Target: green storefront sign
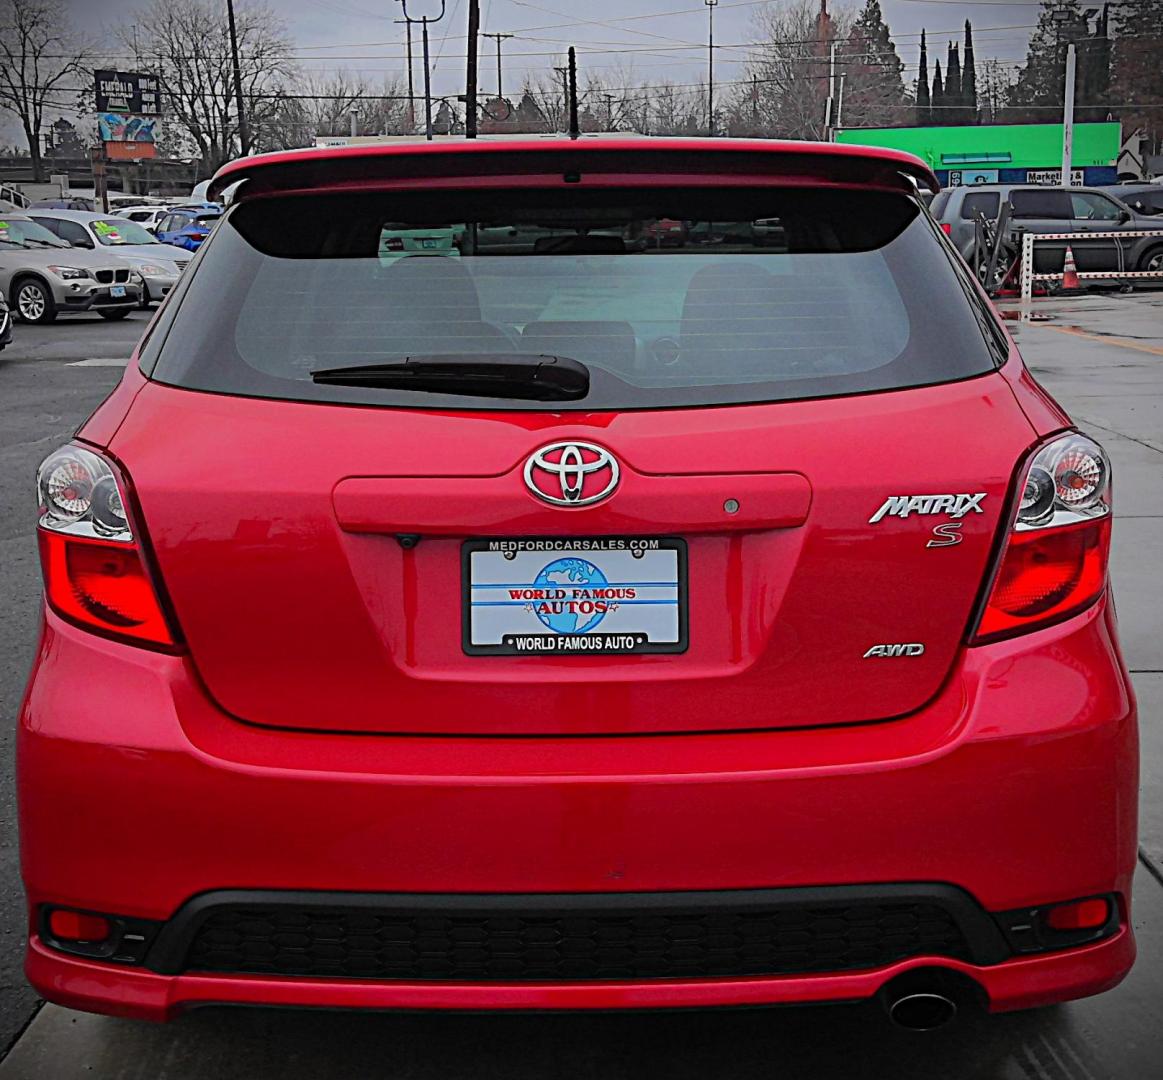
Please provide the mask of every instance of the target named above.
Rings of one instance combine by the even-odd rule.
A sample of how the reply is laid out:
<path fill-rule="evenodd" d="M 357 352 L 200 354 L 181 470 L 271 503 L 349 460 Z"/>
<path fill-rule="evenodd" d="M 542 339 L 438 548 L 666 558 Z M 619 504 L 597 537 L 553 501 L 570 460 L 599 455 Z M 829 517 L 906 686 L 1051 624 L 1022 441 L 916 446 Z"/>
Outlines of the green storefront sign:
<path fill-rule="evenodd" d="M 927 162 L 944 185 L 999 182 L 1008 183 L 1059 183 L 1064 129 L 1061 124 L 1028 124 L 933 127 L 869 128 L 841 130 L 835 135 L 838 143 L 879 146 L 909 152 Z M 1121 145 L 1121 125 L 1117 122 L 1081 123 L 1074 125 L 1072 160 L 1072 183 L 1096 184 L 1117 182 L 1116 163 Z"/>

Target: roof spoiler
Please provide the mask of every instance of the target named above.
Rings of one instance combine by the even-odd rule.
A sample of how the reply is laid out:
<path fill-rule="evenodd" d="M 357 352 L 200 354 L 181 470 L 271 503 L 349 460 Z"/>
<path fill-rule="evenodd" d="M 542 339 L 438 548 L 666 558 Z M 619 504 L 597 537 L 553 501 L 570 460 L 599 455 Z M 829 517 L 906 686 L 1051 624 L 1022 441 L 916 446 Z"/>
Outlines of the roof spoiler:
<path fill-rule="evenodd" d="M 644 184 L 671 182 L 774 185 L 870 186 L 913 193 L 918 186 L 937 192 L 940 186 L 931 169 L 920 159 L 901 151 L 847 144 L 730 139 L 628 138 L 605 140 L 555 138 L 487 139 L 437 143 L 400 141 L 295 150 L 238 159 L 222 166 L 209 185 L 208 197 L 216 200 L 225 188 L 242 182 L 234 201 L 272 194 L 351 191 L 414 187 L 420 181 L 426 188 L 498 185 L 517 176 L 540 176 L 539 186 L 557 174 L 557 183 L 577 183 L 596 174 L 622 185 L 640 178 Z"/>

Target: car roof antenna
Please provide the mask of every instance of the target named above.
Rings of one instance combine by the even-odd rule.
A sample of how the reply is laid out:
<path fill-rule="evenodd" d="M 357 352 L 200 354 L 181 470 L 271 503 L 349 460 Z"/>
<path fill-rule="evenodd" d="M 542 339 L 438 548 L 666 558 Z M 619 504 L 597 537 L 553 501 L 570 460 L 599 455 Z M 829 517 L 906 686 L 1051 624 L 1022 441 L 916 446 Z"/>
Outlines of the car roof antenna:
<path fill-rule="evenodd" d="M 571 139 L 579 139 L 580 132 L 578 114 L 577 85 L 576 53 L 574 47 L 570 46 L 568 50 L 568 84 L 569 106 L 569 135 Z"/>

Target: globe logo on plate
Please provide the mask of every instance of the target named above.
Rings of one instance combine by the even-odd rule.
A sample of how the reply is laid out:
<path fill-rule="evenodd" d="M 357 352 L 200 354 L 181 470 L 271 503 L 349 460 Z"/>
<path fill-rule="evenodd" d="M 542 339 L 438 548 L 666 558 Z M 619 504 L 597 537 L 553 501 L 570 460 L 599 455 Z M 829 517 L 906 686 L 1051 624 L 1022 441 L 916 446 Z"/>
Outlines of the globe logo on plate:
<path fill-rule="evenodd" d="M 582 634 L 596 628 L 616 605 L 609 600 L 608 579 L 599 568 L 587 560 L 574 557 L 564 557 L 550 562 L 536 576 L 532 586 L 545 590 L 544 597 L 530 605 L 540 621 L 548 628 L 560 634 Z"/>

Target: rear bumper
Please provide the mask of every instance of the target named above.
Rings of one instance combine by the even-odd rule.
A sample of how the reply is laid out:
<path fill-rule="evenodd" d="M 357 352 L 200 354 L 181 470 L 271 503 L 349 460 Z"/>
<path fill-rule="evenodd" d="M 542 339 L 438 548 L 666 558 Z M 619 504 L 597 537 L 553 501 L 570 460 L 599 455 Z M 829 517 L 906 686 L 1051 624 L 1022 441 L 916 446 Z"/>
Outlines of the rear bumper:
<path fill-rule="evenodd" d="M 1026 1007 L 1100 992 L 1121 980 L 1135 957 L 1128 912 L 1136 849 L 1137 735 L 1134 700 L 1114 640 L 1107 600 L 1070 621 L 1032 635 L 967 651 L 939 697 L 909 718 L 859 727 L 705 736 L 561 739 L 389 738 L 280 732 L 237 723 L 216 709 L 185 660 L 103 641 L 49 617 L 21 718 L 18 758 L 23 873 L 30 906 L 27 975 L 44 997 L 73 1007 L 162 1019 L 184 1008 L 212 1002 L 381 1008 L 645 1008 L 849 1000 L 872 996 L 890 979 L 910 968 L 940 966 L 968 974 L 982 986 L 994 1011 Z M 606 982 L 448 983 L 247 975 L 169 974 L 64 956 L 39 940 L 35 913 L 46 902 L 164 922 L 192 897 L 218 889 L 315 890 L 380 893 L 611 893 L 762 889 L 927 880 L 955 885 L 991 913 L 1110 892 L 1119 896 L 1124 920 L 1115 935 L 1097 944 L 982 964 L 925 955 L 867 970 L 825 974 Z"/>
<path fill-rule="evenodd" d="M 662 980 L 649 983 L 608 983 L 456 985 L 427 982 L 374 983 L 360 980 L 194 975 L 168 976 L 77 961 L 52 952 L 33 938 L 26 955 L 26 975 L 44 998 L 75 1009 L 164 1022 L 193 1007 L 227 1004 L 290 1007 L 399 1010 L 587 1010 L 731 1007 L 861 1001 L 875 996 L 889 981 L 916 969 L 934 967 L 933 961 L 912 960 L 880 969 L 819 976 L 701 980 Z M 1083 949 L 1016 960 L 988 968 L 946 960 L 940 966 L 974 979 L 986 992 L 992 1012 L 1022 1009 L 1100 993 L 1118 984 L 1134 962 L 1136 944 L 1126 925 L 1113 938 Z"/>

